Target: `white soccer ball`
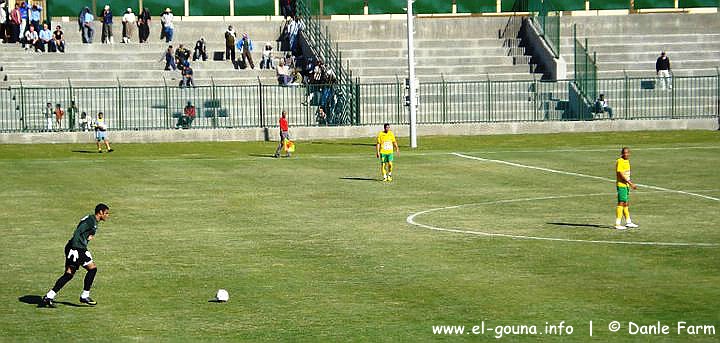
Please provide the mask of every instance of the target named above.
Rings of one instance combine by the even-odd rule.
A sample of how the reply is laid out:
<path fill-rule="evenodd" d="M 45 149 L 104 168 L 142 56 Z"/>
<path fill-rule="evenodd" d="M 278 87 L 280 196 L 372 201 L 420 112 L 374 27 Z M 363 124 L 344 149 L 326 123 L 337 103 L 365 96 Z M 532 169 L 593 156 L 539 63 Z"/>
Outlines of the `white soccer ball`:
<path fill-rule="evenodd" d="M 224 289 L 219 289 L 217 292 L 216 296 L 216 300 L 222 302 L 227 302 L 229 299 L 229 293 Z"/>

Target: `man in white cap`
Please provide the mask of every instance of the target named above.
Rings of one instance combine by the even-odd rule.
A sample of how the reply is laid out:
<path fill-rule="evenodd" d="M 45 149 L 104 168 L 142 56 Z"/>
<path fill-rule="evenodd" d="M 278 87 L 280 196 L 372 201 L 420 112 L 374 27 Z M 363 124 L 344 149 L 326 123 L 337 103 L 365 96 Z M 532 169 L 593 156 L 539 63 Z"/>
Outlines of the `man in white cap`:
<path fill-rule="evenodd" d="M 130 37 L 134 36 L 137 18 L 133 12 L 132 8 L 127 8 L 122 20 L 123 24 L 123 43 L 130 43 Z"/>
<path fill-rule="evenodd" d="M 162 26 L 161 39 L 164 38 L 166 39 L 166 44 L 172 41 L 174 31 L 173 22 L 174 17 L 170 8 L 166 8 L 164 12 L 161 16 L 161 22 Z"/>

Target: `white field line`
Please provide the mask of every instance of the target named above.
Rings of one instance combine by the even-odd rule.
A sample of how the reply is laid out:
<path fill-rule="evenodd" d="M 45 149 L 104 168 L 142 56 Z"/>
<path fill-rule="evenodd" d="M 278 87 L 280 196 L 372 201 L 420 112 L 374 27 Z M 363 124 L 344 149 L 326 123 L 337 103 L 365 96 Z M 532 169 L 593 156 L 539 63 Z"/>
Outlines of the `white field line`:
<path fill-rule="evenodd" d="M 497 163 L 522 168 L 538 170 L 547 172 L 594 179 L 605 181 L 615 182 L 616 180 L 608 178 L 572 172 L 558 170 L 522 164 L 506 161 L 493 159 L 489 159 L 466 155 L 458 153 L 452 153 L 452 155 L 463 158 L 487 162 Z M 720 198 L 689 192 L 665 188 L 651 185 L 641 184 L 637 184 L 638 186 L 662 191 L 671 192 L 693 196 L 715 201 L 720 201 Z"/>
<path fill-rule="evenodd" d="M 427 213 L 446 210 L 472 206 L 489 205 L 506 203 L 560 199 L 583 197 L 611 195 L 616 193 L 597 193 L 595 194 L 590 194 L 559 196 L 551 196 L 531 198 L 514 199 L 493 201 L 435 208 L 414 213 L 405 218 L 408 224 L 436 231 L 475 235 L 482 236 L 545 241 L 588 243 L 654 246 L 700 247 L 716 247 L 720 245 L 716 243 L 676 242 L 657 242 L 635 241 L 622 241 L 590 240 L 572 239 L 532 236 L 497 233 L 492 233 L 459 229 L 444 228 L 415 222 L 416 217 Z M 673 192 L 671 191 L 660 191 L 663 192 Z"/>

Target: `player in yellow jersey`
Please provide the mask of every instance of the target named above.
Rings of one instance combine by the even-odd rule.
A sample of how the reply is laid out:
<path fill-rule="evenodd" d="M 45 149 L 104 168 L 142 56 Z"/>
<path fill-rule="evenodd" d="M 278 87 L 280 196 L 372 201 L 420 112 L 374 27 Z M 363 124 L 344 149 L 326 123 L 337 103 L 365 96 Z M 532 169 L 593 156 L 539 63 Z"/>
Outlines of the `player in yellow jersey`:
<path fill-rule="evenodd" d="M 390 125 L 387 123 L 384 124 L 384 130 L 378 134 L 376 144 L 376 157 L 380 159 L 381 165 L 381 172 L 383 177 L 383 181 L 392 182 L 393 163 L 394 157 L 393 153 L 395 152 L 399 155 L 399 148 L 397 142 L 393 133 L 390 129 Z"/>
<path fill-rule="evenodd" d="M 630 160 L 629 162 L 630 151 L 628 147 L 623 147 L 621 151 L 621 157 L 616 160 L 616 177 L 617 183 L 618 203 L 616 209 L 616 219 L 615 228 L 619 230 L 624 230 L 627 228 L 636 228 L 639 226 L 633 223 L 630 217 L 629 210 L 629 194 L 630 188 L 637 189 L 637 186 L 630 180 Z M 623 215 L 625 216 L 626 224 L 622 226 L 622 219 Z"/>

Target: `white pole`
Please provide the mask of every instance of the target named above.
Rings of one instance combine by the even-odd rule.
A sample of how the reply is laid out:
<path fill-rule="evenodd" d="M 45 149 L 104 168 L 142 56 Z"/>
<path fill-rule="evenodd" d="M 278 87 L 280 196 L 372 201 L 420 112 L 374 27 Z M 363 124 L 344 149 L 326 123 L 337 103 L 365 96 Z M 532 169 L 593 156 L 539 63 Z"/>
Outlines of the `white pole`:
<path fill-rule="evenodd" d="M 411 148 L 417 148 L 417 133 L 416 122 L 417 98 L 416 96 L 417 92 L 416 85 L 414 49 L 414 40 L 413 11 L 412 7 L 414 0 L 407 0 L 407 18 L 408 40 L 408 64 L 409 86 L 409 103 L 410 125 L 409 131 L 410 137 L 410 144 Z"/>

